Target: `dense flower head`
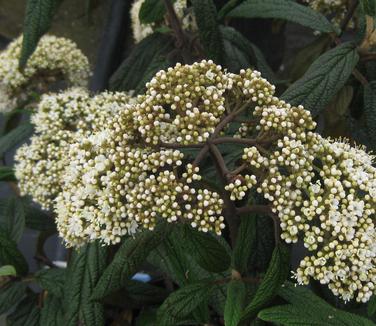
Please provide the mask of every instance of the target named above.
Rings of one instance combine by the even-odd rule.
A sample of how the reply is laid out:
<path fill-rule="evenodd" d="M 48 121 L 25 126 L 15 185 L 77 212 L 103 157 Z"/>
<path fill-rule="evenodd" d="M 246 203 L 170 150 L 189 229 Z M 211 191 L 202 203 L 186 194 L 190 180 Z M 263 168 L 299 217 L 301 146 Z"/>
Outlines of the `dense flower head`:
<path fill-rule="evenodd" d="M 156 28 L 159 27 L 157 22 L 153 23 L 146 24 L 141 22 L 139 16 L 141 8 L 145 1 L 146 0 L 135 0 L 132 5 L 130 13 L 132 25 L 132 29 L 134 41 L 138 43 L 145 38 L 153 33 Z M 195 19 L 192 10 L 189 9 L 191 8 L 187 8 L 187 0 L 176 0 L 173 4 L 174 9 L 178 18 L 180 19 L 182 24 L 182 28 L 187 31 L 193 31 L 197 30 Z"/>
<path fill-rule="evenodd" d="M 350 1 L 344 0 L 304 0 L 304 2 L 308 4 L 312 9 L 321 13 L 326 16 L 332 17 L 332 22 L 339 26 L 345 17 L 347 12 L 347 7 Z M 354 23 L 353 21 L 350 21 L 350 27 L 352 27 Z"/>
<path fill-rule="evenodd" d="M 69 160 L 68 152 L 71 144 L 84 135 L 103 128 L 107 121 L 108 117 L 114 115 L 120 107 L 130 101 L 130 97 L 123 93 L 109 93 L 105 92 L 91 98 L 85 89 L 79 88 L 72 88 L 57 94 L 53 93 L 44 95 L 31 119 L 35 129 L 35 135 L 31 138 L 31 142 L 20 147 L 15 156 L 16 161 L 15 170 L 16 175 L 22 195 L 29 195 L 45 209 L 51 209 L 55 198 L 61 190 L 61 176 L 64 169 L 68 164 Z"/>
<path fill-rule="evenodd" d="M 46 35 L 41 38 L 35 51 L 29 59 L 25 68 L 21 71 L 19 68 L 19 61 L 21 53 L 22 41 L 22 36 L 10 43 L 6 49 L 0 53 L 0 111 L 6 112 L 15 108 L 19 102 L 27 99 L 31 90 L 46 90 L 48 82 L 49 84 L 53 78 L 61 78 L 67 82 L 70 86 L 87 86 L 90 70 L 88 59 L 86 57 L 71 40 L 64 38 L 50 35 Z"/>
<path fill-rule="evenodd" d="M 257 191 L 271 203 L 272 210 L 280 220 L 281 238 L 288 243 L 296 242 L 301 239 L 309 253 L 301 262 L 295 276 L 299 283 L 308 284 L 311 278 L 315 279 L 328 286 L 334 294 L 339 296 L 345 301 L 354 298 L 358 301 L 368 301 L 373 292 L 376 279 L 376 270 L 375 266 L 376 248 L 375 244 L 376 236 L 374 222 L 376 207 L 376 170 L 373 166 L 373 157 L 360 148 L 354 148 L 347 143 L 323 138 L 311 131 L 316 127 L 309 112 L 300 107 L 295 108 L 281 101 L 278 105 L 255 108 L 254 115 L 260 117 L 258 128 L 262 134 L 269 133 L 270 143 L 246 148 L 242 158 L 257 178 Z M 243 198 L 232 194 L 232 201 Z"/>
<path fill-rule="evenodd" d="M 248 200 L 248 195 L 258 193 L 257 199 L 280 224 L 280 238 L 287 243 L 302 241 L 307 251 L 294 275 L 299 284 L 308 284 L 312 278 L 327 285 L 332 292 L 346 301 L 352 299 L 366 303 L 375 291 L 376 273 L 376 235 L 374 222 L 376 211 L 376 170 L 373 157 L 362 148 L 350 146 L 346 141 L 336 141 L 324 138 L 315 132 L 316 124 L 310 113 L 301 106 L 293 106 L 275 97 L 275 88 L 256 71 L 248 69 L 237 74 L 229 73 L 211 61 L 203 61 L 189 65 L 180 65 L 159 71 L 146 86 L 146 93 L 134 100 L 121 93 L 102 93 L 92 98 L 82 89 L 55 95 L 45 95 L 33 119 L 37 132 L 30 145 L 23 146 L 19 151 L 16 172 L 23 193 L 29 193 L 46 208 L 55 200 L 58 230 L 68 246 L 79 246 L 98 239 L 105 245 L 120 243 L 122 236 L 146 229 L 153 230 L 159 221 L 187 223 L 203 232 L 214 232 L 219 235 L 224 227 L 225 201 L 233 201 L 236 210 L 239 203 Z M 183 155 L 183 147 L 195 145 L 202 149 L 208 148 L 214 158 L 217 141 L 227 141 L 245 144 L 244 152 L 236 161 L 235 171 L 228 171 L 224 165 L 222 177 L 227 181 L 222 192 L 213 191 L 200 173 L 200 161 L 190 155 Z M 238 114 L 245 120 L 235 135 L 224 123 Z M 232 133 L 233 139 L 220 133 Z"/>

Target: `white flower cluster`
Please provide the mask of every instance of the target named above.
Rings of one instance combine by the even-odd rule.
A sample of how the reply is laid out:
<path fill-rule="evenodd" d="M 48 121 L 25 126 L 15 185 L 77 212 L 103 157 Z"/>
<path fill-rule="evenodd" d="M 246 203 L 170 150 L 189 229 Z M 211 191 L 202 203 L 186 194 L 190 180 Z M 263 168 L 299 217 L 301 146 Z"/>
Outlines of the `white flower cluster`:
<path fill-rule="evenodd" d="M 153 33 L 158 26 L 156 23 L 146 24 L 140 22 L 139 16 L 140 10 L 145 1 L 146 0 L 135 0 L 132 5 L 130 13 L 132 25 L 133 36 L 136 43 L 138 43 L 145 38 Z M 197 28 L 194 16 L 190 8 L 187 8 L 187 0 L 176 0 L 173 4 L 174 9 L 178 18 L 180 19 L 182 24 L 182 28 L 187 31 L 193 31 L 197 30 Z"/>
<path fill-rule="evenodd" d="M 19 68 L 19 61 L 21 53 L 22 41 L 22 37 L 18 38 L 8 45 L 6 49 L 0 53 L 0 112 L 6 112 L 10 111 L 16 107 L 18 103 L 27 100 L 31 91 L 46 91 L 47 84 L 51 82 L 54 78 L 63 79 L 71 86 L 87 86 L 90 70 L 88 59 L 77 47 L 75 43 L 65 38 L 57 37 L 49 35 L 45 35 L 41 39 L 35 51 L 29 59 L 25 68 L 21 71 Z"/>
<path fill-rule="evenodd" d="M 85 89 L 79 88 L 73 88 L 58 94 L 49 94 L 43 95 L 41 101 L 31 119 L 35 129 L 36 134 L 31 138 L 31 142 L 20 147 L 15 156 L 16 161 L 15 172 L 22 195 L 29 195 L 45 209 L 51 209 L 55 198 L 61 190 L 61 176 L 65 167 L 69 164 L 70 159 L 67 155 L 71 143 L 93 131 L 101 129 L 106 123 L 108 115 L 114 115 L 121 105 L 129 102 L 130 97 L 122 93 L 103 93 L 91 98 Z"/>
<path fill-rule="evenodd" d="M 355 148 L 344 142 L 326 139 L 314 132 L 316 125 L 308 111 L 301 106 L 294 107 L 274 97 L 274 86 L 261 77 L 257 71 L 243 70 L 238 74 L 228 73 L 213 62 L 205 60 L 191 65 L 180 65 L 157 73 L 147 85 L 146 93 L 133 101 L 123 94 L 103 93 L 91 99 L 83 90 L 76 90 L 58 95 L 44 97 L 33 120 L 38 134 L 32 139 L 32 143 L 21 148 L 17 156 L 19 162 L 16 171 L 23 193 L 29 193 L 45 207 L 50 207 L 54 199 L 59 232 L 69 246 L 80 246 L 97 238 L 104 244 L 118 243 L 123 235 L 133 233 L 144 228 L 152 230 L 159 219 L 186 223 L 204 232 L 213 231 L 219 235 L 225 226 L 223 214 L 224 202 L 219 194 L 206 188 L 201 181 L 198 166 L 176 148 L 193 144 L 203 147 L 208 143 L 212 146 L 222 137 L 218 128 L 231 114 L 240 113 L 249 122 L 238 137 L 244 134 L 254 139 L 239 139 L 234 137 L 235 142 L 253 144 L 244 149 L 239 167 L 225 175 L 229 180 L 225 188 L 235 205 L 254 190 L 263 196 L 280 222 L 282 239 L 289 244 L 302 240 L 308 252 L 294 275 L 300 284 L 307 284 L 312 278 L 328 285 L 333 293 L 345 300 L 367 301 L 375 291 L 376 275 L 376 235 L 374 222 L 376 210 L 376 171 L 373 157 L 360 148 Z"/>
<path fill-rule="evenodd" d="M 323 15 L 331 17 L 331 21 L 338 26 L 339 26 L 345 17 L 347 12 L 347 7 L 350 1 L 344 0 L 304 0 L 304 2 L 308 4 L 312 9 L 323 14 Z M 352 19 L 349 26 L 351 27 L 355 24 Z"/>
<path fill-rule="evenodd" d="M 376 280 L 376 235 L 374 222 L 376 209 L 376 170 L 373 166 L 373 157 L 360 148 L 354 148 L 343 142 L 335 142 L 324 138 L 311 131 L 316 127 L 309 112 L 300 107 L 293 107 L 281 101 L 270 106 L 256 107 L 254 115 L 260 118 L 257 128 L 263 137 L 267 134 L 271 141 L 265 146 L 259 145 L 245 149 L 243 159 L 258 179 L 257 191 L 270 201 L 273 211 L 279 218 L 282 231 L 281 238 L 288 243 L 296 242 L 301 238 L 310 254 L 302 260 L 300 266 L 294 275 L 300 284 L 308 284 L 311 278 L 315 279 L 328 286 L 334 294 L 345 300 L 354 299 L 364 302 L 368 301 L 373 293 Z"/>

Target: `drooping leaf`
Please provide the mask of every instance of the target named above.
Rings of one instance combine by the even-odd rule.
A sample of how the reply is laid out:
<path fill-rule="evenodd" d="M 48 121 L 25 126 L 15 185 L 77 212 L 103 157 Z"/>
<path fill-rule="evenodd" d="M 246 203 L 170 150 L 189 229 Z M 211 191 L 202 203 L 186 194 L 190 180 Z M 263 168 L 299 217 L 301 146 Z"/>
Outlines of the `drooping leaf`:
<path fill-rule="evenodd" d="M 224 18 L 227 14 L 230 11 L 234 8 L 240 3 L 244 1 L 245 0 L 230 0 L 219 10 L 218 15 L 218 19 L 220 20 Z"/>
<path fill-rule="evenodd" d="M 313 10 L 308 7 L 289 0 L 246 0 L 227 14 L 228 17 L 249 18 L 274 18 L 281 19 L 297 23 L 321 32 L 327 33 L 336 32 L 336 30 L 332 24 L 321 14 Z"/>
<path fill-rule="evenodd" d="M 126 296 L 131 300 L 133 304 L 138 304 L 142 306 L 146 305 L 150 305 L 161 304 L 168 295 L 170 293 L 164 288 L 147 283 L 131 280 L 126 283 L 125 289 L 126 291 Z"/>
<path fill-rule="evenodd" d="M 64 295 L 64 306 L 65 308 L 64 325 L 69 326 L 75 326 L 80 323 L 92 326 L 100 326 L 104 325 L 104 310 L 102 304 L 91 300 L 91 296 L 94 288 L 103 272 L 105 268 L 106 258 L 106 249 L 100 243 L 96 242 L 85 246 L 77 252 L 74 252 L 68 266 Z"/>
<path fill-rule="evenodd" d="M 154 33 L 144 39 L 136 45 L 130 54 L 119 67 L 110 79 L 110 86 L 111 90 L 122 91 L 138 90 L 144 88 L 144 74 L 140 72 L 145 72 L 149 76 L 154 74 L 162 68 L 158 66 L 158 63 L 165 67 L 167 54 L 173 49 L 173 41 L 170 36 L 159 33 Z"/>
<path fill-rule="evenodd" d="M 306 287 L 302 286 L 294 286 L 293 284 L 286 282 L 280 289 L 278 293 L 283 299 L 290 303 L 294 310 L 299 312 L 299 316 L 303 316 L 310 317 L 312 321 L 321 322 L 321 325 L 350 326 L 370 326 L 375 324 L 367 319 L 348 312 L 337 309 L 332 306 L 316 295 Z M 286 326 L 291 324 L 285 324 Z"/>
<path fill-rule="evenodd" d="M 25 298 L 18 304 L 13 312 L 7 318 L 7 325 L 12 326 L 39 326 L 40 313 L 40 309 L 39 309 L 37 304 L 38 300 L 38 295 L 33 293 L 34 294 L 30 294 Z"/>
<path fill-rule="evenodd" d="M 196 309 L 201 305 L 204 305 L 207 301 L 210 295 L 210 293 L 213 287 L 212 283 L 202 281 L 204 282 L 200 282 L 187 285 L 180 289 L 172 293 L 164 302 L 160 307 L 158 311 L 158 325 L 164 326 L 175 325 L 178 321 L 183 319 L 188 316 Z"/>
<path fill-rule="evenodd" d="M 225 308 L 224 313 L 225 326 L 237 326 L 241 318 L 242 312 L 244 306 L 246 295 L 246 288 L 244 283 L 240 280 L 233 280 L 228 284 L 227 291 L 227 295 Z"/>
<path fill-rule="evenodd" d="M 6 166 L 0 166 L 0 181 L 16 181 L 16 180 L 14 173 L 13 168 Z"/>
<path fill-rule="evenodd" d="M 215 5 L 213 0 L 192 0 L 193 9 L 199 31 L 200 40 L 206 54 L 206 57 L 213 60 L 218 63 L 222 62 L 223 42 L 222 37 L 217 20 L 217 13 Z"/>
<path fill-rule="evenodd" d="M 162 20 L 166 12 L 166 9 L 164 4 L 162 0 L 145 0 L 142 4 L 139 13 L 139 18 L 141 23 L 145 24 L 149 24 L 158 21 Z"/>
<path fill-rule="evenodd" d="M 0 140 L 0 156 L 4 155 L 4 153 L 13 148 L 20 143 L 24 141 L 32 134 L 33 130 L 33 126 L 29 123 L 22 123 L 17 127 L 1 137 Z"/>
<path fill-rule="evenodd" d="M 66 270 L 58 268 L 53 268 L 51 269 L 45 269 L 38 271 L 35 275 L 36 280 L 39 285 L 43 289 L 47 291 L 55 297 L 59 298 L 63 298 L 64 289 L 66 274 Z"/>
<path fill-rule="evenodd" d="M 14 266 L 17 272 L 17 275 L 25 275 L 28 270 L 28 265 L 25 259 L 19 250 L 18 250 L 16 242 L 10 238 L 8 233 L 0 227 L 0 266 L 6 265 L 10 265 Z"/>
<path fill-rule="evenodd" d="M 368 316 L 372 316 L 376 314 L 376 297 L 374 294 L 369 301 L 367 305 L 367 310 Z"/>
<path fill-rule="evenodd" d="M 189 226 L 185 226 L 183 230 L 184 230 L 184 242 L 190 252 L 191 255 L 202 268 L 208 271 L 213 272 L 222 272 L 228 269 L 231 262 L 231 258 L 228 254 L 226 250 L 216 238 L 215 236 L 198 231 L 194 229 Z"/>
<path fill-rule="evenodd" d="M 5 313 L 9 311 L 11 309 L 24 297 L 26 288 L 26 284 L 22 282 L 12 282 L 6 285 L 5 285 L 0 288 L 0 315 Z"/>
<path fill-rule="evenodd" d="M 374 80 L 364 87 L 364 110 L 366 129 L 368 135 L 373 146 L 376 147 L 376 127 L 375 129 L 376 121 L 376 82 Z"/>
<path fill-rule="evenodd" d="M 359 56 L 353 43 L 349 42 L 341 45 L 323 54 L 312 64 L 303 77 L 298 80 L 293 84 L 283 93 L 281 98 L 294 105 L 302 105 L 315 116 L 323 110 L 333 97 L 345 84 L 351 74 L 359 59 Z"/>
<path fill-rule="evenodd" d="M 12 197 L 0 199 L 0 227 L 7 233 L 10 238 L 17 242 L 19 241 L 23 233 L 25 225 L 25 213 L 23 205 L 20 199 L 17 197 L 12 196 Z"/>
<path fill-rule="evenodd" d="M 17 273 L 15 267 L 11 265 L 5 265 L 1 267 L 0 268 L 0 277 L 3 276 L 16 276 Z"/>
<path fill-rule="evenodd" d="M 233 252 L 233 266 L 241 275 L 247 271 L 249 259 L 252 252 L 256 247 L 256 233 L 257 225 L 256 220 L 258 216 L 253 215 L 242 217 L 241 222 L 238 233 L 237 240 Z"/>
<path fill-rule="evenodd" d="M 151 251 L 157 247 L 164 239 L 168 232 L 169 226 L 162 224 L 152 231 L 145 231 L 138 234 L 133 238 L 127 238 L 119 249 L 110 265 L 106 268 L 94 290 L 92 297 L 94 299 L 100 299 L 111 293 L 124 287 L 127 281 L 137 272 L 141 265 L 147 258 Z"/>
<path fill-rule="evenodd" d="M 20 67 L 24 67 L 26 65 L 27 61 L 37 47 L 39 40 L 49 29 L 54 15 L 58 6 L 62 0 L 27 0 L 26 10 L 24 24 L 23 36 L 23 40 L 20 61 Z"/>
<path fill-rule="evenodd" d="M 40 325 L 47 326 L 60 326 L 64 325 L 64 317 L 62 307 L 62 300 L 59 298 L 51 294 L 48 294 L 46 299 L 44 300 L 44 304 L 42 309 L 41 310 Z"/>
<path fill-rule="evenodd" d="M 254 318 L 260 310 L 268 304 L 274 298 L 282 284 L 286 279 L 289 273 L 289 252 L 285 245 L 278 244 L 275 248 L 267 271 L 251 302 L 246 306 L 243 312 L 242 316 L 242 320 L 246 320 Z"/>

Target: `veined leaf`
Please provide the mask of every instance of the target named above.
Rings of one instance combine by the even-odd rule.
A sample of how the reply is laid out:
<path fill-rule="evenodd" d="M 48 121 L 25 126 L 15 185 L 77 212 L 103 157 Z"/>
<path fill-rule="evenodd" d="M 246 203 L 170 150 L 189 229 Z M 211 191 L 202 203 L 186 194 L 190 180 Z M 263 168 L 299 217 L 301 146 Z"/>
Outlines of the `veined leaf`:
<path fill-rule="evenodd" d="M 192 3 L 197 24 L 199 30 L 199 34 L 202 45 L 206 53 L 206 56 L 216 62 L 222 62 L 223 42 L 222 37 L 217 20 L 217 13 L 215 5 L 213 0 L 192 0 Z"/>
<path fill-rule="evenodd" d="M 106 259 L 106 248 L 99 243 L 95 242 L 80 248 L 79 252 L 74 252 L 68 266 L 66 283 L 65 284 L 64 301 L 65 313 L 64 325 L 69 326 L 75 326 L 80 323 L 92 326 L 103 326 L 105 322 L 104 319 L 104 310 L 102 304 L 90 300 L 94 288 L 105 267 Z"/>
<path fill-rule="evenodd" d="M 259 311 L 268 304 L 274 298 L 283 282 L 285 281 L 289 273 L 289 252 L 287 248 L 282 244 L 278 244 L 275 248 L 267 271 L 251 302 L 244 310 L 242 317 L 242 321 L 247 320 L 255 317 Z"/>
<path fill-rule="evenodd" d="M 34 206 L 32 202 L 27 198 L 23 198 L 23 202 L 25 214 L 25 222 L 27 227 L 34 230 L 43 231 L 51 231 L 56 230 L 56 225 L 53 216 L 49 215 L 47 212 L 40 209 Z"/>
<path fill-rule="evenodd" d="M 7 325 L 12 326 L 39 326 L 40 313 L 40 309 L 38 307 L 37 302 L 38 294 L 30 294 L 19 303 L 16 307 L 12 314 L 7 317 Z"/>
<path fill-rule="evenodd" d="M 209 298 L 211 290 L 213 289 L 213 283 L 202 281 L 204 282 L 200 282 L 187 285 L 180 289 L 172 293 L 164 302 L 161 306 L 158 311 L 158 325 L 165 326 L 176 325 L 178 321 L 183 319 L 188 316 L 196 309 L 201 305 L 205 304 Z"/>
<path fill-rule="evenodd" d="M 15 276 L 17 275 L 16 270 L 13 265 L 7 265 L 0 267 L 0 277 L 3 276 Z"/>
<path fill-rule="evenodd" d="M 64 325 L 63 320 L 64 317 L 62 309 L 62 300 L 59 298 L 51 294 L 48 294 L 46 299 L 44 300 L 44 304 L 42 309 L 41 310 L 40 325 L 47 326 L 53 326 Z"/>
<path fill-rule="evenodd" d="M 58 268 L 53 268 L 51 269 L 45 269 L 38 271 L 35 275 L 36 280 L 39 285 L 50 294 L 52 294 L 54 297 L 61 298 L 63 297 L 64 289 L 66 274 L 66 270 Z"/>
<path fill-rule="evenodd" d="M 24 297 L 26 288 L 26 283 L 20 282 L 12 282 L 0 288 L 0 315 L 5 313 L 11 309 Z"/>
<path fill-rule="evenodd" d="M 368 15 L 372 17 L 376 16 L 376 2 L 373 0 L 360 0 L 360 3 L 363 10 L 366 15 Z"/>
<path fill-rule="evenodd" d="M 376 144 L 376 131 L 375 127 L 376 123 L 376 84 L 375 80 L 364 87 L 364 108 L 365 122 L 367 129 L 367 133 L 370 138 L 370 141 L 375 148 Z"/>
<path fill-rule="evenodd" d="M 239 229 L 236 243 L 233 252 L 233 268 L 241 274 L 246 273 L 250 256 L 253 250 L 255 250 L 256 244 L 256 235 L 257 225 L 256 220 L 258 216 L 253 215 L 249 216 L 245 216 L 241 219 L 241 223 Z"/>
<path fill-rule="evenodd" d="M 23 41 L 20 60 L 20 67 L 24 67 L 26 65 L 27 61 L 37 47 L 40 38 L 47 32 L 50 27 L 52 19 L 58 6 L 62 0 L 29 0 L 27 1 L 24 25 L 23 37 Z"/>
<path fill-rule="evenodd" d="M 12 167 L 4 166 L 0 166 L 0 181 L 16 181 L 16 180 L 13 169 Z"/>
<path fill-rule="evenodd" d="M 374 294 L 369 301 L 367 305 L 367 310 L 368 316 L 372 316 L 376 314 L 376 297 Z"/>
<path fill-rule="evenodd" d="M 23 123 L 0 138 L 0 156 L 4 155 L 4 153 L 13 148 L 20 143 L 26 140 L 26 138 L 30 136 L 32 134 L 33 130 L 33 126 L 28 122 L 27 123 Z"/>
<path fill-rule="evenodd" d="M 293 84 L 283 93 L 282 98 L 293 105 L 302 105 L 315 116 L 323 110 L 333 97 L 345 84 L 359 60 L 359 56 L 353 43 L 349 42 L 341 45 L 321 55 L 310 67 L 301 79 L 298 80 Z"/>
<path fill-rule="evenodd" d="M 10 238 L 8 232 L 0 228 L 0 266 L 6 265 L 10 265 L 14 266 L 17 272 L 17 275 L 25 275 L 28 270 L 28 265 L 25 259 L 19 250 L 18 250 L 16 242 Z"/>
<path fill-rule="evenodd" d="M 342 311 L 333 307 L 304 286 L 295 286 L 287 281 L 279 290 L 278 295 L 288 302 L 293 306 L 294 311 L 298 310 L 300 316 L 310 317 L 314 321 L 322 323 L 319 325 L 338 326 L 370 326 L 375 324 L 367 319 L 348 312 Z M 268 309 L 263 318 L 276 318 L 274 317 L 268 317 L 269 311 L 273 316 L 274 314 L 272 310 L 275 307 Z M 289 307 L 285 314 L 289 315 Z M 296 324 L 290 324 L 286 323 L 285 325 L 298 325 Z"/>
<path fill-rule="evenodd" d="M 287 0 L 247 0 L 235 8 L 226 15 L 230 17 L 247 18 L 273 18 L 282 19 L 300 24 L 318 31 L 326 33 L 336 32 L 336 30 L 330 22 L 321 14 L 313 10 L 306 6 L 301 5 L 293 1 Z"/>
<path fill-rule="evenodd" d="M 17 197 L 12 196 L 8 198 L 0 199 L 0 227 L 7 233 L 10 238 L 17 242 L 19 241 L 23 233 L 25 225 L 25 213 L 23 205 L 21 200 Z"/>
<path fill-rule="evenodd" d="M 157 63 L 161 64 L 163 68 L 166 66 L 166 56 L 173 48 L 173 40 L 167 35 L 159 33 L 155 33 L 147 37 L 137 44 L 133 50 L 116 71 L 110 79 L 110 86 L 111 90 L 122 91 L 139 90 L 144 88 L 144 76 L 141 72 L 146 72 L 147 76 L 153 76 L 158 70 L 162 69 Z"/>
<path fill-rule="evenodd" d="M 145 0 L 142 4 L 139 13 L 139 18 L 141 23 L 146 24 L 147 24 L 162 20 L 166 11 L 165 4 L 164 6 L 163 0 Z"/>
<path fill-rule="evenodd" d="M 219 10 L 218 14 L 218 18 L 219 20 L 224 18 L 227 14 L 230 11 L 234 8 L 240 3 L 244 1 L 245 0 L 230 0 Z"/>
<path fill-rule="evenodd" d="M 237 326 L 241 318 L 242 312 L 244 306 L 246 294 L 246 290 L 245 285 L 241 280 L 233 280 L 228 284 L 227 291 L 227 295 L 224 313 L 225 326 Z"/>
<path fill-rule="evenodd" d="M 100 299 L 111 293 L 124 287 L 126 283 L 139 269 L 141 264 L 146 260 L 151 251 L 157 247 L 164 239 L 167 235 L 169 226 L 165 224 L 161 224 L 154 230 L 141 232 L 134 237 L 126 239 L 116 254 L 110 265 L 106 268 L 94 290 L 92 297 L 94 299 Z"/>
<path fill-rule="evenodd" d="M 192 256 L 201 267 L 206 270 L 212 272 L 222 272 L 228 269 L 231 263 L 231 259 L 226 250 L 217 239 L 213 235 L 204 233 L 193 229 L 189 226 L 184 226 L 184 244 L 188 247 L 189 251 Z"/>

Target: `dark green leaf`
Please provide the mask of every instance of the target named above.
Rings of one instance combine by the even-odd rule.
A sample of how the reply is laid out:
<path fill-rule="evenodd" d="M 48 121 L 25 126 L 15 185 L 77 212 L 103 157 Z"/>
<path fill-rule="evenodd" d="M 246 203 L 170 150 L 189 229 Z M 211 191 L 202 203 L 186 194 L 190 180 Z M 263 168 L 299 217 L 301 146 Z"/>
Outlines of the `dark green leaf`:
<path fill-rule="evenodd" d="M 232 280 L 228 285 L 226 303 L 224 313 L 225 326 L 237 326 L 241 318 L 242 312 L 244 306 L 246 294 L 246 289 L 244 283 L 240 280 Z"/>
<path fill-rule="evenodd" d="M 246 272 L 248 268 L 248 262 L 251 254 L 254 249 L 255 251 L 256 239 L 256 234 L 257 226 L 256 222 L 257 216 L 252 215 L 250 216 L 245 216 L 241 219 L 241 223 L 239 229 L 236 243 L 233 252 L 233 265 L 235 270 L 242 274 Z"/>
<path fill-rule="evenodd" d="M 145 0 L 142 4 L 139 13 L 139 18 L 141 23 L 146 24 L 147 24 L 162 20 L 166 12 L 166 9 L 163 0 Z"/>
<path fill-rule="evenodd" d="M 275 248 L 267 271 L 250 304 L 245 308 L 242 316 L 242 320 L 246 320 L 254 318 L 260 310 L 268 304 L 275 296 L 281 285 L 286 279 L 289 273 L 289 252 L 287 248 L 282 244 L 278 244 Z"/>
<path fill-rule="evenodd" d="M 167 55 L 173 48 L 173 40 L 167 35 L 159 33 L 154 33 L 146 38 L 136 45 L 130 54 L 120 66 L 110 79 L 110 86 L 111 90 L 122 91 L 126 91 L 140 89 L 144 88 L 144 74 L 141 72 L 146 72 L 147 78 L 156 73 L 160 68 L 157 63 L 161 64 L 165 68 Z"/>
<path fill-rule="evenodd" d="M 303 77 L 290 86 L 282 96 L 282 98 L 293 105 L 302 105 L 314 115 L 320 113 L 330 101 L 333 97 L 345 84 L 359 60 L 359 56 L 353 43 L 347 42 L 321 55 L 310 67 Z"/>
<path fill-rule="evenodd" d="M 360 3 L 363 10 L 365 14 L 372 17 L 376 16 L 376 2 L 373 0 L 360 0 Z"/>
<path fill-rule="evenodd" d="M 27 263 L 25 259 L 19 250 L 18 250 L 16 242 L 10 238 L 7 232 L 0 228 L 0 266 L 7 265 L 11 265 L 15 267 L 18 275 L 24 275 L 28 272 L 28 267 Z"/>
<path fill-rule="evenodd" d="M 138 234 L 133 238 L 127 238 L 119 249 L 110 265 L 106 268 L 94 290 L 92 298 L 95 299 L 100 299 L 111 293 L 124 287 L 127 281 L 137 272 L 141 265 L 147 258 L 151 251 L 157 247 L 162 242 L 166 236 L 168 231 L 168 226 L 162 224 L 153 231 L 145 231 Z"/>
<path fill-rule="evenodd" d="M 20 67 L 24 67 L 26 65 L 27 61 L 37 47 L 40 38 L 47 32 L 50 27 L 52 19 L 57 8 L 61 1 L 62 0 L 29 0 L 27 1 L 24 25 L 23 37 L 23 41 L 20 60 Z"/>
<path fill-rule="evenodd" d="M 25 214 L 24 207 L 20 198 L 16 197 L 10 197 L 8 198 L 0 199 L 0 227 L 6 232 L 10 238 L 17 242 L 19 241 L 23 233 L 25 225 Z"/>
<path fill-rule="evenodd" d="M 12 167 L 2 166 L 0 166 L 0 181 L 16 181 L 16 179 L 14 175 L 14 172 Z"/>
<path fill-rule="evenodd" d="M 208 299 L 209 299 L 210 293 L 213 288 L 213 284 L 209 282 L 200 282 L 196 283 L 190 284 L 172 293 L 164 302 L 161 306 L 158 311 L 158 325 L 164 326 L 175 325 L 178 321 L 183 319 L 188 316 L 196 309 L 200 306 L 206 304 Z"/>
<path fill-rule="evenodd" d="M 104 310 L 102 304 L 90 300 L 94 288 L 103 272 L 105 268 L 106 260 L 106 248 L 97 242 L 85 246 L 78 251 L 74 253 L 69 263 L 67 272 L 64 295 L 65 319 L 64 326 L 75 326 L 80 323 L 92 326 L 103 326 L 105 322 L 104 319 Z"/>
<path fill-rule="evenodd" d="M 228 13 L 228 15 L 226 16 L 244 18 L 273 18 L 282 19 L 300 24 L 318 31 L 326 33 L 336 32 L 336 31 L 332 24 L 321 14 L 313 10 L 306 6 L 301 5 L 293 1 L 287 0 L 247 0 Z"/>
<path fill-rule="evenodd" d="M 376 314 L 376 297 L 374 294 L 369 301 L 367 305 L 367 312 L 369 316 L 372 316 Z"/>
<path fill-rule="evenodd" d="M 194 229 L 189 226 L 184 226 L 184 242 L 188 249 L 191 255 L 202 268 L 208 271 L 213 272 L 222 272 L 228 269 L 231 262 L 231 258 L 228 254 L 226 250 L 216 238 L 215 236 L 198 231 Z"/>
<path fill-rule="evenodd" d="M 5 313 L 11 309 L 22 299 L 25 294 L 26 286 L 26 284 L 22 282 L 12 282 L 0 288 L 0 315 Z"/>
<path fill-rule="evenodd" d="M 56 230 L 56 225 L 53 216 L 50 215 L 46 212 L 34 206 L 33 205 L 33 204 L 28 201 L 24 201 L 25 217 L 25 222 L 27 227 L 33 229 L 33 230 L 44 231 L 51 231 Z"/>
<path fill-rule="evenodd" d="M 0 156 L 4 155 L 4 153 L 13 148 L 20 143 L 24 141 L 32 134 L 33 130 L 33 126 L 29 123 L 23 123 L 19 125 L 19 126 L 12 130 L 8 133 L 0 138 Z"/>
<path fill-rule="evenodd" d="M 220 10 L 218 13 L 218 19 L 223 19 L 227 14 L 230 11 L 234 8 L 240 3 L 244 1 L 245 0 L 229 0 Z"/>
<path fill-rule="evenodd" d="M 322 323 L 318 325 L 339 326 L 370 326 L 375 324 L 367 319 L 348 312 L 342 311 L 333 307 L 322 299 L 311 292 L 308 288 L 301 286 L 295 286 L 291 283 L 287 283 L 281 287 L 278 294 L 284 299 L 291 304 L 295 312 L 298 311 L 302 318 L 309 318 L 317 323 Z M 285 325 L 298 325 L 296 324 L 286 324 Z M 288 316 L 289 311 L 285 312 Z"/>
<path fill-rule="evenodd" d="M 212 0 L 192 0 L 193 9 L 199 31 L 200 40 L 203 47 L 208 58 L 213 60 L 218 63 L 222 62 L 223 44 L 222 36 L 219 27 L 217 20 L 217 13 L 215 5 Z"/>
<path fill-rule="evenodd" d="M 372 80 L 372 82 L 365 86 L 364 89 L 364 108 L 365 122 L 368 136 L 370 137 L 370 141 L 375 148 L 376 144 L 376 127 L 375 129 L 376 123 L 376 82 Z"/>
<path fill-rule="evenodd" d="M 43 326 L 63 326 L 64 324 L 63 319 L 64 317 L 62 309 L 62 300 L 59 298 L 51 294 L 48 294 L 46 299 L 44 300 L 44 304 L 42 310 L 41 309 L 40 325 Z"/>
<path fill-rule="evenodd" d="M 18 304 L 13 313 L 7 317 L 7 326 L 39 326 L 40 313 L 40 309 L 38 307 L 37 303 L 38 295 L 34 294 L 30 294 Z"/>
<path fill-rule="evenodd" d="M 0 277 L 3 276 L 16 276 L 16 269 L 11 265 L 5 265 L 1 267 L 0 268 Z"/>
<path fill-rule="evenodd" d="M 38 271 L 35 275 L 36 281 L 41 287 L 43 289 L 47 291 L 55 297 L 62 298 L 63 296 L 65 280 L 66 273 L 65 269 L 54 268 L 50 269 L 45 269 Z"/>
<path fill-rule="evenodd" d="M 133 303 L 143 305 L 150 304 L 148 305 L 155 304 L 159 304 L 165 300 L 168 295 L 168 291 L 161 287 L 150 284 L 132 280 L 127 282 L 125 287 L 127 296 Z"/>

